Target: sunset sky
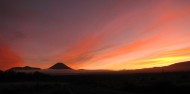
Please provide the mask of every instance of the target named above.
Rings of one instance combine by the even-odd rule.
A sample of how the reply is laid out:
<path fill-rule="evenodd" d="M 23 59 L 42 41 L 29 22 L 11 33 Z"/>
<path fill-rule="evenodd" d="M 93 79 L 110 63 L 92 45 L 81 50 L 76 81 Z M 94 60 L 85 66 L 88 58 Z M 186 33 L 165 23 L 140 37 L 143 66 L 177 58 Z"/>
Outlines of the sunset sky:
<path fill-rule="evenodd" d="M 109 69 L 114 70 L 135 69 L 164 66 L 179 62 L 190 60 L 190 0 L 1 0 L 0 3 L 0 69 L 5 70 L 17 66 L 31 66 L 43 68 L 47 68 L 55 63 L 60 61 L 75 69 Z"/>

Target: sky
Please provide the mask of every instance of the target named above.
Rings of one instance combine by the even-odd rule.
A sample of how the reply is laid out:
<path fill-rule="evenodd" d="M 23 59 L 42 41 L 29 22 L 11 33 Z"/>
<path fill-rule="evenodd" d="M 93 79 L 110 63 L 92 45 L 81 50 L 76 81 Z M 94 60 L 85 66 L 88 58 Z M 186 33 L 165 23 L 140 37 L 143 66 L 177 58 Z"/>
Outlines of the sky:
<path fill-rule="evenodd" d="M 190 60 L 190 0 L 1 0 L 0 3 L 0 69 L 3 70 L 18 66 L 30 66 L 43 68 L 47 68 L 60 61 L 74 69 L 87 69 L 94 70 L 98 69 L 121 70 L 148 68 L 165 66 L 176 63 Z"/>

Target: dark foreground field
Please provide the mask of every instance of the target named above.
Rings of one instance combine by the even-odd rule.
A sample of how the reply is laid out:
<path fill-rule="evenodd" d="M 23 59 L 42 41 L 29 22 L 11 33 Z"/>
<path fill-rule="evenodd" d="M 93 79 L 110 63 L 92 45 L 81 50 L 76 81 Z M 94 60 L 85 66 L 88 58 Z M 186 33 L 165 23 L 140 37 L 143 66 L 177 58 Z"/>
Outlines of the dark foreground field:
<path fill-rule="evenodd" d="M 149 73 L 129 74 L 122 73 L 114 74 L 97 74 L 73 75 L 57 76 L 53 76 L 42 74 L 37 72 L 32 74 L 21 73 L 9 72 L 1 72 L 0 75 L 0 94 L 181 94 L 187 92 L 189 92 L 190 86 L 190 72 L 160 73 Z"/>

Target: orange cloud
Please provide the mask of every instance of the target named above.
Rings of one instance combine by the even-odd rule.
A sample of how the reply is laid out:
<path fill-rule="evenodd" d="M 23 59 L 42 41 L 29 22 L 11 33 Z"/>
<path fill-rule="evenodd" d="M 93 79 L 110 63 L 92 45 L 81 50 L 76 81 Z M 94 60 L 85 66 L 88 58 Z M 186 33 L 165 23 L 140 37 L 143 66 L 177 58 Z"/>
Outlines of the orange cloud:
<path fill-rule="evenodd" d="M 166 1 L 170 1 L 168 2 L 164 3 L 161 5 L 155 8 L 154 11 L 158 13 L 154 13 L 158 15 L 153 19 L 153 23 L 152 23 L 146 26 L 148 27 L 143 31 L 141 32 L 144 33 L 149 33 L 162 26 L 167 25 L 168 25 L 174 21 L 179 20 L 181 18 L 189 17 L 190 16 L 190 12 L 189 8 L 190 8 L 188 5 L 186 8 L 186 6 L 179 9 L 173 10 L 169 10 L 168 12 L 168 8 L 169 2 L 171 3 L 171 1 L 169 0 Z"/>
<path fill-rule="evenodd" d="M 80 40 L 69 48 L 67 52 L 62 55 L 61 60 L 67 63 L 67 61 L 70 65 L 79 67 L 81 66 L 85 67 L 93 65 L 94 69 L 96 66 L 94 65 L 100 65 L 98 64 L 93 64 L 98 62 L 99 61 L 118 57 L 119 56 L 140 51 L 141 50 L 152 50 L 154 49 L 155 51 L 162 48 L 164 49 L 167 47 L 173 47 L 176 45 L 180 45 L 180 46 L 184 43 L 185 43 L 183 39 L 182 38 L 177 40 L 174 39 L 182 37 L 188 37 L 186 36 L 175 35 L 175 33 L 180 31 L 175 30 L 179 27 L 169 26 L 172 22 L 177 20 L 181 18 L 188 17 L 190 14 L 188 7 L 184 7 L 179 10 L 168 10 L 168 6 L 173 1 L 167 0 L 167 2 L 161 3 L 156 6 L 151 10 L 149 10 L 145 12 L 139 12 L 135 11 L 133 12 L 137 15 L 142 15 L 140 16 L 132 16 L 128 13 L 124 13 L 120 15 L 118 15 L 106 24 L 103 28 L 99 29 L 101 33 L 96 33 L 96 35 L 89 35 L 86 37 Z M 140 36 L 141 37 L 135 38 L 130 42 L 126 42 L 126 44 L 119 45 L 119 46 L 107 43 L 113 46 L 109 47 L 115 49 L 109 49 L 105 51 L 104 52 L 101 48 L 106 46 L 107 45 L 105 40 L 108 39 L 114 39 L 114 37 L 120 34 L 120 35 L 132 27 L 137 27 L 138 23 L 142 23 L 146 17 L 150 16 L 150 15 L 154 14 L 155 12 L 157 15 L 152 17 L 152 23 L 143 23 L 145 28 L 145 29 L 141 30 L 137 28 L 136 31 L 141 32 L 137 34 L 139 34 Z M 149 59 L 150 57 L 148 56 L 143 58 L 143 60 Z M 120 63 L 115 61 L 115 65 L 120 65 Z M 158 56 L 154 58 L 163 58 L 163 57 Z M 98 53 L 100 48 L 102 52 Z M 138 58 L 135 60 L 139 60 L 142 58 Z M 167 26 L 164 25 L 169 25 Z"/>
<path fill-rule="evenodd" d="M 6 70 L 12 67 L 21 66 L 23 65 L 23 60 L 12 50 L 6 45 L 2 43 L 0 43 L 0 69 L 2 70 Z"/>
<path fill-rule="evenodd" d="M 143 16 L 139 17 L 132 17 L 131 21 L 130 22 L 126 22 L 125 19 L 130 16 L 128 16 L 128 13 L 125 13 L 127 14 L 117 16 L 111 21 L 109 21 L 109 23 L 99 30 L 100 33 L 89 35 L 87 37 L 83 38 L 72 45 L 70 47 L 66 53 L 63 53 L 62 57 L 61 55 L 61 60 L 65 62 L 80 62 L 81 58 L 87 57 L 91 57 L 94 53 L 95 52 L 99 50 L 97 49 L 101 49 L 105 47 L 105 45 L 103 43 L 105 39 L 114 37 L 116 35 L 122 32 L 133 24 L 139 22 L 140 18 L 143 18 Z"/>
<path fill-rule="evenodd" d="M 178 48 L 173 50 L 166 51 L 162 51 L 156 52 L 146 55 L 143 56 L 143 57 L 135 59 L 136 60 L 133 60 L 125 62 L 121 62 L 117 64 L 116 64 L 113 66 L 109 67 L 109 69 L 119 70 L 120 69 L 138 69 L 145 68 L 158 67 L 170 65 L 176 63 L 185 61 L 189 61 L 190 59 L 190 47 L 186 47 L 182 48 Z"/>

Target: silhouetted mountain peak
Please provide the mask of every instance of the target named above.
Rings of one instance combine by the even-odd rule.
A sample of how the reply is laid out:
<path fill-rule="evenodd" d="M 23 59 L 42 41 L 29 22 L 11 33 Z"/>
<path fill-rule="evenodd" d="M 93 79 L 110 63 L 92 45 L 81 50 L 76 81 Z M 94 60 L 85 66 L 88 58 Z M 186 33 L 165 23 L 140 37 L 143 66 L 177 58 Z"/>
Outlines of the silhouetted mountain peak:
<path fill-rule="evenodd" d="M 26 67 L 22 67 L 25 68 L 32 68 L 29 66 L 24 66 Z"/>
<path fill-rule="evenodd" d="M 59 62 L 49 68 L 50 69 L 72 69 L 63 63 Z"/>

